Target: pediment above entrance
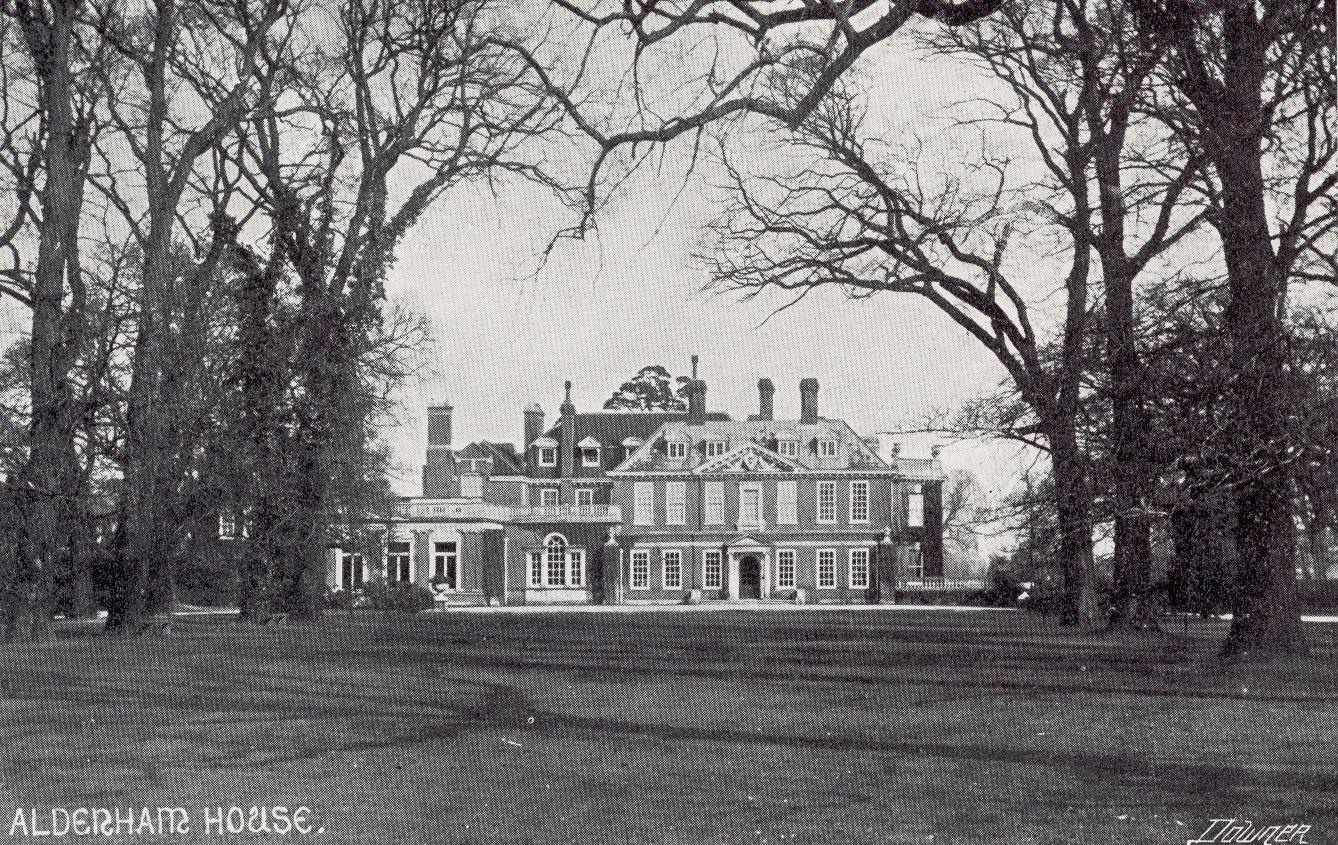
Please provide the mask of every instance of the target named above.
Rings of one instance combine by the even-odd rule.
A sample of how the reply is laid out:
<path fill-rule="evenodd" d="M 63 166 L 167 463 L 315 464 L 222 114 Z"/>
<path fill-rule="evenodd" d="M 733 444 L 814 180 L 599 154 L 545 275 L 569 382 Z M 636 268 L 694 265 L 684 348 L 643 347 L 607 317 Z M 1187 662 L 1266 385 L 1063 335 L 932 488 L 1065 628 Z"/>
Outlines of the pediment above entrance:
<path fill-rule="evenodd" d="M 699 474 L 722 473 L 791 473 L 804 469 L 801 465 L 755 443 L 748 443 L 724 455 L 708 460 L 693 471 Z"/>
<path fill-rule="evenodd" d="M 747 534 L 741 534 L 727 542 L 727 547 L 730 552 L 755 551 L 762 551 L 769 550 L 770 546 L 760 541 L 751 535 Z"/>

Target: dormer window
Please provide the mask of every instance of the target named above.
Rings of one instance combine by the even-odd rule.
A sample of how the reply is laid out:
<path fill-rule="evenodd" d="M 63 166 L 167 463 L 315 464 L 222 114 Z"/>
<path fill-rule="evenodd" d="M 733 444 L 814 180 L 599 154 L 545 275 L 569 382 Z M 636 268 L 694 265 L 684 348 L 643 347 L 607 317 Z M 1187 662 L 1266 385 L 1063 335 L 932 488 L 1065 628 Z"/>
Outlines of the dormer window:
<path fill-rule="evenodd" d="M 777 442 L 777 453 L 783 456 L 793 458 L 798 456 L 799 450 L 799 442 L 796 440 L 781 440 Z"/>
<path fill-rule="evenodd" d="M 587 437 L 577 444 L 583 466 L 588 467 L 598 467 L 601 465 L 600 458 L 600 445 L 598 441 L 591 437 Z"/>
<path fill-rule="evenodd" d="M 666 451 L 668 459 L 682 459 L 686 457 L 687 453 L 687 443 L 683 441 L 672 440 L 667 442 L 666 447 Z"/>
<path fill-rule="evenodd" d="M 720 440 L 711 440 L 705 442 L 705 456 L 709 458 L 719 456 L 724 454 L 726 450 L 726 441 Z"/>
<path fill-rule="evenodd" d="M 622 445 L 624 452 L 624 459 L 630 458 L 631 456 L 643 443 L 641 439 L 634 437 L 628 437 L 622 441 Z"/>
<path fill-rule="evenodd" d="M 557 465 L 558 447 L 558 443 L 550 437 L 544 437 L 536 440 L 532 445 L 536 450 L 538 465 L 542 467 L 553 467 Z"/>
<path fill-rule="evenodd" d="M 818 441 L 818 456 L 824 458 L 829 458 L 836 457 L 837 453 L 837 441 L 830 439 L 822 439 Z"/>

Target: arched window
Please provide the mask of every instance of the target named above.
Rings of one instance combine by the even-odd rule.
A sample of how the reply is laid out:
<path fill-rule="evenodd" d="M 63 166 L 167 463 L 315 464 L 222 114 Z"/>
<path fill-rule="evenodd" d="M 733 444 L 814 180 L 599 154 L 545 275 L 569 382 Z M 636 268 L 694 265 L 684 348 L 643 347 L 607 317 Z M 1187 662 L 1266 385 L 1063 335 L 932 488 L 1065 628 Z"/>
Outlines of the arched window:
<path fill-rule="evenodd" d="M 545 552 L 547 568 L 547 586 L 565 586 L 567 578 L 567 541 L 559 534 L 552 534 L 545 540 Z"/>

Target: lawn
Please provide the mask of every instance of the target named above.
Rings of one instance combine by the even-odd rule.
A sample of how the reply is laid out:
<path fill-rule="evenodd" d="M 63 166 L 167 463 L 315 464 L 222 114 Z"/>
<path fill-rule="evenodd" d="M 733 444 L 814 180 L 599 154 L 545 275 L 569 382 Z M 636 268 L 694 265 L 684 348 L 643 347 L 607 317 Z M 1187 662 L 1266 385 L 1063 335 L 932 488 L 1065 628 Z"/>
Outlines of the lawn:
<path fill-rule="evenodd" d="M 16 809 L 38 810 L 37 828 L 49 827 L 52 808 L 185 808 L 190 834 L 123 836 L 120 841 L 277 841 L 280 837 L 205 831 L 205 808 L 309 806 L 311 834 L 281 836 L 313 842 L 698 843 L 1183 843 L 1198 836 L 1215 816 L 1311 826 L 1306 843 L 1338 843 L 1338 625 L 1308 625 L 1315 656 L 1279 665 L 1223 665 L 1213 658 L 1224 623 L 1199 621 L 1164 636 L 1095 637 L 1057 632 L 1036 616 L 1007 611 L 770 609 L 628 613 L 446 613 L 332 616 L 319 624 L 254 629 L 212 617 L 179 622 L 171 636 L 126 642 L 70 631 L 48 646 L 0 648 L 4 752 L 0 780 L 0 814 L 13 841 L 26 838 L 13 824 Z"/>

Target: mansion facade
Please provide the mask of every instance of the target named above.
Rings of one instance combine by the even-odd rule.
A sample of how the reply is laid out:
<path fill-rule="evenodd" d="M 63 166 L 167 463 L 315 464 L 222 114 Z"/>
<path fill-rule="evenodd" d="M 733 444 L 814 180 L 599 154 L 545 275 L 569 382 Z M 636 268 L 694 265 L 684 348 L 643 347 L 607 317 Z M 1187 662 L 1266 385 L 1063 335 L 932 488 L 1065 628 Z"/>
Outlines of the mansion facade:
<path fill-rule="evenodd" d="M 332 589 L 353 589 L 370 580 L 405 581 L 432 587 L 445 603 L 515 605 L 570 603 L 616 604 L 764 600 L 846 603 L 890 601 L 898 578 L 942 576 L 942 471 L 937 458 L 880 457 L 876 438 L 861 438 L 845 422 L 818 415 L 818 382 L 810 378 L 800 382 L 800 418 L 774 420 L 772 382 L 760 380 L 758 412 L 741 421 L 706 410 L 706 382 L 694 378 L 687 385 L 687 412 L 578 412 L 571 401 L 569 381 L 557 421 L 546 428 L 543 410 L 533 405 L 523 411 L 523 445 L 478 441 L 457 449 L 452 443 L 452 407 L 430 407 L 422 496 L 402 499 L 386 527 L 381 559 L 339 547 L 329 550 L 328 583 Z"/>

